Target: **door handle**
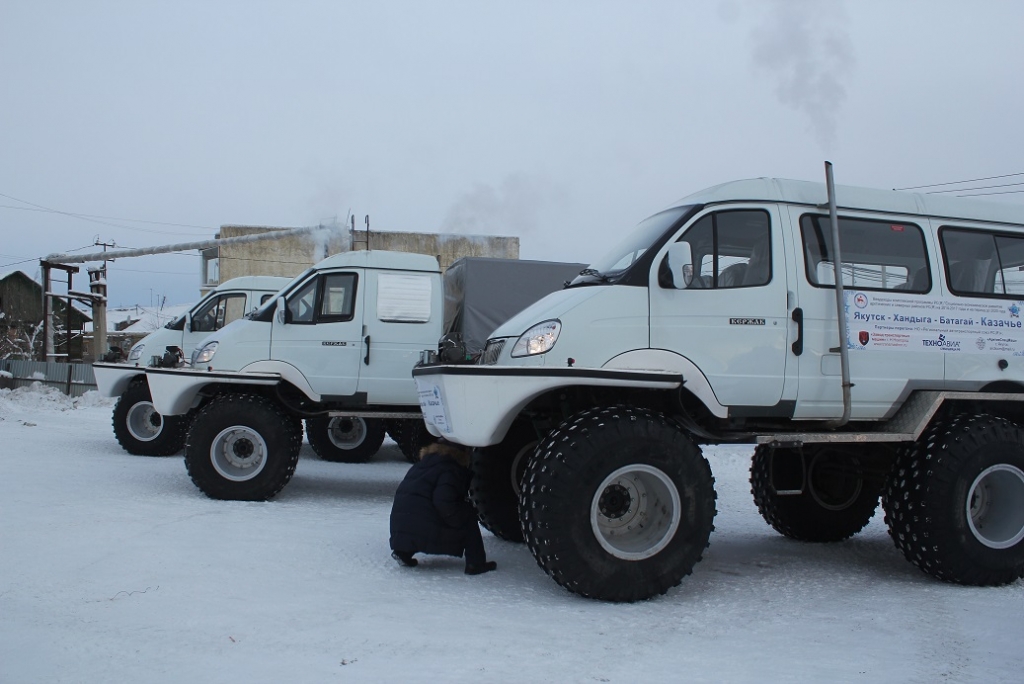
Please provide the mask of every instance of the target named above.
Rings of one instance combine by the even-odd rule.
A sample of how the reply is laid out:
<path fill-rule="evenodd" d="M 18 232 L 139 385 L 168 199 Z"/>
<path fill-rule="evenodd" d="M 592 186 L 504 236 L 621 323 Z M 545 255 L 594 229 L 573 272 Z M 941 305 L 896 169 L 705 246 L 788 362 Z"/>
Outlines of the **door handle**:
<path fill-rule="evenodd" d="M 370 343 L 371 339 L 370 335 L 367 335 L 364 340 L 366 349 L 364 359 L 364 364 L 369 366 L 370 360 Z"/>
<path fill-rule="evenodd" d="M 803 347 L 803 313 L 801 308 L 797 307 L 793 311 L 791 316 L 793 321 L 797 323 L 797 337 L 791 347 L 794 355 L 798 356 L 802 355 Z"/>

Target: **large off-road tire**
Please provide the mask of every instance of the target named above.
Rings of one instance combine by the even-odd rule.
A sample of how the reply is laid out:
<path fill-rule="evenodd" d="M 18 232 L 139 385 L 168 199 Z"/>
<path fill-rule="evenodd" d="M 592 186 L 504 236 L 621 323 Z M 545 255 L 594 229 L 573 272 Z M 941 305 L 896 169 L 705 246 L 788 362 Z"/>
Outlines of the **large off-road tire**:
<path fill-rule="evenodd" d="M 513 424 L 503 441 L 496 445 L 475 450 L 471 462 L 473 477 L 470 489 L 470 497 L 477 511 L 481 524 L 496 536 L 511 542 L 522 543 L 524 539 L 519 514 L 519 504 L 522 480 L 527 464 L 539 441 L 535 431 L 528 422 L 518 422 Z"/>
<path fill-rule="evenodd" d="M 526 469 L 520 506 L 522 527 L 527 544 L 539 565 L 561 586 L 582 596 L 617 602 L 637 601 L 664 593 L 682 580 L 701 559 L 713 528 L 716 495 L 710 467 L 698 447 L 679 426 L 661 414 L 644 409 L 620 406 L 586 410 L 569 419 L 540 442 Z"/>
<path fill-rule="evenodd" d="M 935 424 L 917 441 L 902 451 L 897 458 L 882 496 L 885 518 L 895 545 L 909 561 L 926 573 L 944 581 L 977 586 L 1004 585 L 1024 576 L 1024 429 L 1007 420 L 989 415 L 961 415 Z"/>
<path fill-rule="evenodd" d="M 384 439 L 385 431 L 383 421 L 376 419 L 356 417 L 328 417 L 306 418 L 306 436 L 315 453 L 324 460 L 333 462 L 362 463 L 368 462 L 378 451 Z"/>
<path fill-rule="evenodd" d="M 114 433 L 120 445 L 130 454 L 148 456 L 164 456 L 176 454 L 184 447 L 189 420 L 187 416 L 163 416 L 154 409 L 147 381 L 144 377 L 131 381 L 114 406 L 112 420 Z"/>
<path fill-rule="evenodd" d="M 269 399 L 252 394 L 226 394 L 215 397 L 196 414 L 188 434 L 185 459 L 187 470 L 195 485 L 212 499 L 258 501 L 272 498 L 286 485 L 293 475 L 302 441 L 302 422 L 285 413 Z"/>
<path fill-rule="evenodd" d="M 419 461 L 419 454 L 422 448 L 436 442 L 437 438 L 430 434 L 422 420 L 409 420 L 397 420 L 398 425 L 396 429 L 397 435 L 392 432 L 392 437 L 396 442 L 408 462 L 413 463 Z"/>
<path fill-rule="evenodd" d="M 810 542 L 834 542 L 847 539 L 863 529 L 869 522 L 877 507 L 881 485 L 866 467 L 865 460 L 848 450 L 828 445 L 804 446 L 802 455 L 798 449 L 773 449 L 765 444 L 755 448 L 750 473 L 751 490 L 758 509 L 765 521 L 781 534 L 792 539 Z"/>

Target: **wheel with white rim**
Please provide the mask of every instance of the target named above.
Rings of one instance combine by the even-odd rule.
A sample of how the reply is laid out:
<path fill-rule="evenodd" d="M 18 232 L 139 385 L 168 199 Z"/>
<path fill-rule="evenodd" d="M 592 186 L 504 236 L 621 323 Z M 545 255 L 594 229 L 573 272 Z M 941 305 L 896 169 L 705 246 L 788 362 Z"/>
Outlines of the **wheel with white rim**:
<path fill-rule="evenodd" d="M 134 455 L 157 456 L 173 455 L 181 451 L 185 443 L 188 421 L 187 416 L 163 416 L 155 410 L 146 379 L 142 377 L 132 381 L 119 398 L 113 410 L 112 420 L 114 433 L 120 445 L 129 453 Z"/>
<path fill-rule="evenodd" d="M 677 424 L 657 412 L 633 407 L 619 406 L 586 410 L 569 419 L 541 441 L 526 468 L 520 504 L 521 523 L 526 542 L 539 565 L 561 586 L 586 597 L 618 602 L 643 600 L 664 593 L 679 583 L 701 559 L 713 528 L 716 495 L 710 468 L 700 449 Z"/>
<path fill-rule="evenodd" d="M 211 498 L 235 500 L 266 500 L 276 495 L 290 480 L 296 465 L 302 438 L 301 422 L 283 412 L 275 403 L 261 396 L 245 394 L 226 394 L 215 397 L 196 414 L 188 434 L 185 459 L 187 470 L 195 485 Z"/>
<path fill-rule="evenodd" d="M 385 435 L 384 421 L 378 419 L 343 416 L 306 418 L 306 436 L 315 453 L 324 460 L 335 462 L 354 463 L 366 463 L 376 454 L 383 442 Z"/>
<path fill-rule="evenodd" d="M 944 581 L 977 586 L 1004 585 L 1024 576 L 1024 430 L 1008 420 L 989 415 L 965 415 L 938 421 L 916 442 L 902 451 L 897 458 L 883 494 L 882 501 L 891 538 L 907 559 L 926 573 Z"/>
<path fill-rule="evenodd" d="M 522 480 L 528 462 L 538 443 L 537 434 L 528 422 L 522 421 L 513 424 L 500 444 L 474 450 L 471 462 L 473 477 L 470 489 L 470 498 L 476 509 L 481 524 L 496 536 L 509 542 L 522 543 L 524 539 L 520 522 L 519 507 Z"/>
<path fill-rule="evenodd" d="M 843 445 L 810 445 L 802 449 L 778 448 L 762 445 L 755 448 L 750 471 L 751 491 L 758 509 L 765 521 L 781 534 L 796 540 L 812 542 L 834 542 L 847 539 L 862 530 L 873 516 L 878 504 L 881 482 L 867 466 L 869 455 L 864 447 Z"/>

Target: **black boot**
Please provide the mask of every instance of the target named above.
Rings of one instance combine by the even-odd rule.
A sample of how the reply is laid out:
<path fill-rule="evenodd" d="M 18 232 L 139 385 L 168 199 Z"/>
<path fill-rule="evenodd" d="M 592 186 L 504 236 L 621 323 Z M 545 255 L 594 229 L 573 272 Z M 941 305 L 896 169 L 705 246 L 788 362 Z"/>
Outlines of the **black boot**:
<path fill-rule="evenodd" d="M 492 561 L 488 561 L 481 565 L 473 565 L 467 564 L 464 572 L 468 575 L 477 575 L 486 573 L 495 570 L 497 566 L 496 562 Z"/>
<path fill-rule="evenodd" d="M 392 557 L 405 567 L 416 567 L 418 563 L 417 559 L 413 558 L 413 554 L 408 552 L 400 551 L 392 551 Z"/>

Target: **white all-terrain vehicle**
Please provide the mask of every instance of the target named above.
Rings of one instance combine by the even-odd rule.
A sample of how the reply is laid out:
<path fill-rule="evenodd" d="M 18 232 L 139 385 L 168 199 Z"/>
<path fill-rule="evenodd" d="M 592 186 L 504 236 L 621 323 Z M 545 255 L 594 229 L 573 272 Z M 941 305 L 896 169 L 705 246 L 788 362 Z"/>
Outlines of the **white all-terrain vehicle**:
<path fill-rule="evenodd" d="M 154 409 L 145 375 L 145 366 L 173 367 L 190 356 L 199 341 L 233 321 L 253 312 L 289 282 L 290 278 L 265 276 L 246 276 L 224 281 L 185 314 L 174 319 L 165 326 L 149 334 L 130 349 L 125 363 L 96 363 L 107 382 L 100 387 L 106 396 L 119 397 L 113 411 L 113 431 L 120 445 L 131 454 L 153 456 L 177 454 L 184 446 L 188 424 L 185 416 L 162 416 Z"/>
<path fill-rule="evenodd" d="M 436 258 L 425 255 L 375 250 L 340 253 L 327 258 L 293 280 L 253 315 L 229 324 L 199 343 L 187 368 L 150 367 L 145 369 L 154 407 L 164 418 L 190 416 L 185 461 L 192 480 L 210 498 L 260 500 L 272 498 L 288 483 L 296 466 L 305 423 L 307 440 L 322 459 L 354 463 L 367 461 L 377 452 L 388 430 L 410 460 L 429 436 L 424 425 L 411 372 L 425 346 L 436 347 L 443 334 L 448 333 L 441 351 L 447 359 L 464 360 L 480 350 L 495 326 L 579 273 L 583 265 L 482 258 L 458 260 L 442 276 Z M 101 389 L 109 381 L 105 364 L 94 365 Z"/>
<path fill-rule="evenodd" d="M 559 584 L 583 596 L 613 601 L 636 601 L 663 593 L 689 575 L 708 545 L 716 511 L 714 481 L 700 444 L 754 444 L 751 476 L 753 498 L 764 519 L 782 535 L 811 542 L 841 541 L 863 529 L 881 502 L 894 544 L 915 566 L 941 580 L 974 585 L 1001 585 L 1024 576 L 1024 209 L 1017 206 L 849 187 L 833 188 L 830 165 L 826 184 L 770 179 L 731 182 L 699 192 L 654 215 L 566 287 L 526 309 L 494 331 L 478 364 L 445 364 L 428 353 L 414 372 L 430 433 L 477 449 L 474 497 L 482 518 L 499 537 L 525 540 L 539 565 Z"/>

